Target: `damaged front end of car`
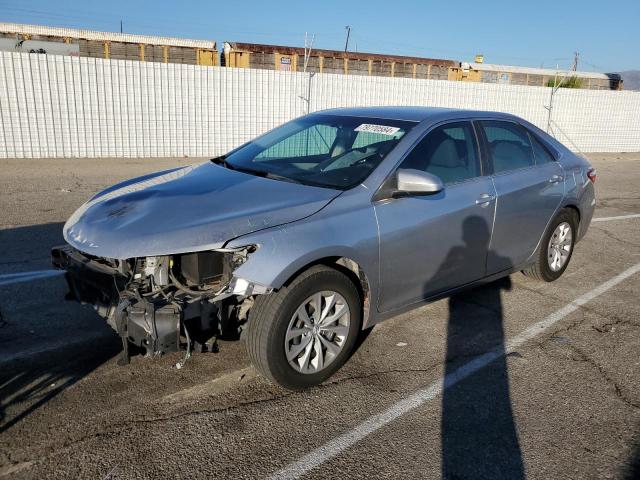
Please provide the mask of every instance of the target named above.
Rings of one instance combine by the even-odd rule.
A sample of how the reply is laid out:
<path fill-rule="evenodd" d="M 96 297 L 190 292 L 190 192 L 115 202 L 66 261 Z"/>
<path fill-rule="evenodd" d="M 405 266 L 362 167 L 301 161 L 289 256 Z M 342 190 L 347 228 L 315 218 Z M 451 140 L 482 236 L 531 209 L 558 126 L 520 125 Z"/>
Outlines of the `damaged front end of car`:
<path fill-rule="evenodd" d="M 119 364 L 128 364 L 133 349 L 149 357 L 185 350 L 185 359 L 176 365 L 180 368 L 193 351 L 216 351 L 218 338 L 238 339 L 255 295 L 269 293 L 270 288 L 235 277 L 233 273 L 257 248 L 252 245 L 230 249 L 222 249 L 172 255 L 152 256 L 122 260 L 91 256 L 66 244 L 52 249 L 52 262 L 54 267 L 65 270 L 70 291 L 68 298 L 92 306 L 122 338 L 123 350 Z"/>

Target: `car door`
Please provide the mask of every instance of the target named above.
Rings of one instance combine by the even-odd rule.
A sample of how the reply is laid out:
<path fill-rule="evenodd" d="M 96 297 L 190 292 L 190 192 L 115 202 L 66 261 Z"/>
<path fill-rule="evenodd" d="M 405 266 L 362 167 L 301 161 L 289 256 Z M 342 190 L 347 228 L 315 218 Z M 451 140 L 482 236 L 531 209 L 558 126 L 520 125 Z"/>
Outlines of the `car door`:
<path fill-rule="evenodd" d="M 483 135 L 497 197 L 495 218 L 490 250 L 487 265 L 487 273 L 491 274 L 522 265 L 533 253 L 548 224 L 561 202 L 564 192 L 563 168 L 550 156 L 545 159 L 541 152 L 546 151 L 539 143 L 532 145 L 532 137 L 526 129 L 515 122 L 488 120 L 478 122 Z M 536 160 L 534 145 L 540 158 Z"/>
<path fill-rule="evenodd" d="M 379 228 L 381 289 L 378 304 L 379 311 L 390 311 L 485 276 L 486 260 L 493 219 L 495 191 L 490 177 L 482 175 L 477 139 L 471 122 L 452 122 L 434 128 L 414 147 L 400 164 L 399 169 L 418 169 L 439 176 L 445 185 L 444 190 L 435 194 L 383 199 L 374 203 Z"/>

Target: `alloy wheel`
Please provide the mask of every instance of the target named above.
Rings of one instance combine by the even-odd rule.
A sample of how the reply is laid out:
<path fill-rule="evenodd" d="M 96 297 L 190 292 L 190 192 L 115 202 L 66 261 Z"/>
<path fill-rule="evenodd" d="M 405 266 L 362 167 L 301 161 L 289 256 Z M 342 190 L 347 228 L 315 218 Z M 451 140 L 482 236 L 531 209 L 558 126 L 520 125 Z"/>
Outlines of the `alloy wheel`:
<path fill-rule="evenodd" d="M 335 291 L 320 291 L 309 297 L 297 308 L 290 321 L 285 336 L 285 354 L 290 365 L 297 371 L 304 374 L 311 374 L 320 372 L 334 361 L 344 347 L 349 333 L 350 317 L 349 307 L 344 297 Z"/>
<path fill-rule="evenodd" d="M 567 262 L 571 252 L 572 246 L 572 230 L 571 225 L 567 222 L 561 222 L 555 229 L 549 241 L 547 255 L 548 263 L 551 270 L 556 272 L 562 269 Z"/>

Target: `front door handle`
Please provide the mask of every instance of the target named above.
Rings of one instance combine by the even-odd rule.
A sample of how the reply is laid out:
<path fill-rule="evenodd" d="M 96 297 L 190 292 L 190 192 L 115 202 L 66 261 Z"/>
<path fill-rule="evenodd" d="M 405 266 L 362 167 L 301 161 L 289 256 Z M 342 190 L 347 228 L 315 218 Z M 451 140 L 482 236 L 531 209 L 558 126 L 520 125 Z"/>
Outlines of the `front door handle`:
<path fill-rule="evenodd" d="M 487 193 L 482 193 L 479 198 L 475 201 L 476 205 L 481 205 L 479 206 L 485 207 L 489 205 L 491 201 L 492 201 L 496 198 L 495 195 L 491 195 Z"/>
<path fill-rule="evenodd" d="M 555 174 L 557 175 L 553 175 L 549 180 L 549 183 L 558 183 L 562 181 L 563 180 L 563 176 L 559 175 Z"/>

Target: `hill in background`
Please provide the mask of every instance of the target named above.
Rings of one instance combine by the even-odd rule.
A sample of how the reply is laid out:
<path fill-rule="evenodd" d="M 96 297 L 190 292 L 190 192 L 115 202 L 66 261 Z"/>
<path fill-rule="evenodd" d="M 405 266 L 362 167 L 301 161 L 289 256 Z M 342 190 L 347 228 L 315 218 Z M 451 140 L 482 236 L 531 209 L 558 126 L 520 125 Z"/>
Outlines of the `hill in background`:
<path fill-rule="evenodd" d="M 640 90 L 640 70 L 631 70 L 629 71 L 619 72 L 623 80 L 623 90 Z"/>

